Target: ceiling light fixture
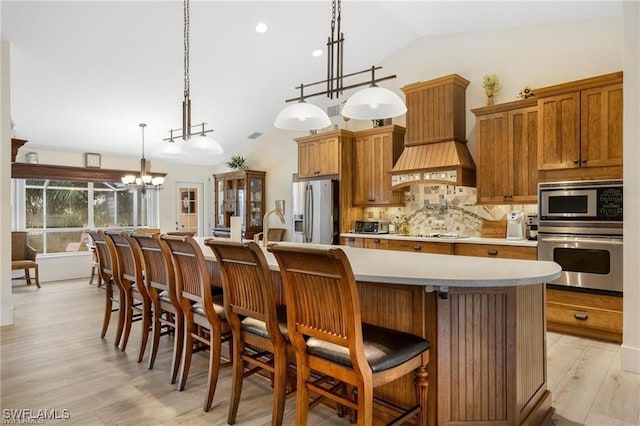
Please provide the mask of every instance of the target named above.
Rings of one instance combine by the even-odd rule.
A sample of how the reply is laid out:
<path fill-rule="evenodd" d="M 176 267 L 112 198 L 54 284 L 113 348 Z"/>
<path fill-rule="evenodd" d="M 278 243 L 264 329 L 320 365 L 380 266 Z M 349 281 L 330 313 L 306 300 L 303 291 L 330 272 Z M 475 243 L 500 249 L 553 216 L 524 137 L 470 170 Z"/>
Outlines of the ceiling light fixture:
<path fill-rule="evenodd" d="M 312 56 L 317 57 L 318 57 L 322 56 L 323 52 L 323 50 L 321 49 L 317 49 L 312 52 Z"/>
<path fill-rule="evenodd" d="M 268 26 L 263 22 L 260 22 L 256 25 L 255 30 L 256 32 L 260 33 L 264 33 L 268 30 Z"/>
<path fill-rule="evenodd" d="M 161 189 L 161 186 L 164 182 L 164 176 L 157 175 L 153 176 L 149 170 L 151 164 L 145 159 L 144 138 L 144 129 L 147 125 L 144 123 L 140 123 L 139 126 L 142 132 L 142 157 L 140 161 L 140 173 L 138 177 L 132 174 L 125 175 L 121 179 L 122 183 L 128 186 L 129 190 L 133 191 L 139 189 L 143 195 L 145 194 L 147 189 L 152 189 L 156 190 Z"/>
<path fill-rule="evenodd" d="M 206 135 L 214 131 L 205 129 L 206 122 L 194 125 L 191 124 L 190 76 L 189 38 L 190 34 L 190 17 L 189 0 L 184 0 L 184 99 L 182 103 L 182 128 L 178 129 L 170 129 L 170 137 L 163 140 L 170 142 L 163 145 L 155 155 L 161 157 L 166 157 L 176 155 L 180 155 L 184 156 L 185 152 L 191 151 L 195 154 L 221 154 L 224 152 L 220 144 L 214 139 Z M 184 147 L 175 141 L 175 138 L 182 138 L 185 142 Z M 180 132 L 178 136 L 174 136 L 174 132 Z"/>
<path fill-rule="evenodd" d="M 394 75 L 376 78 L 375 71 L 383 68 L 374 66 L 369 69 L 348 74 L 343 74 L 343 51 L 344 35 L 341 31 L 341 0 L 332 0 L 331 34 L 327 42 L 327 78 L 321 81 L 301 85 L 297 87 L 301 92 L 299 97 L 288 99 L 284 102 L 298 101 L 297 103 L 284 109 L 277 117 L 274 126 L 280 128 L 290 130 L 314 130 L 330 125 L 330 120 L 325 112 L 319 108 L 305 102 L 306 98 L 321 95 L 337 99 L 346 90 L 367 85 L 371 86 L 354 94 L 346 103 L 342 113 L 345 117 L 359 119 L 378 119 L 391 118 L 404 114 L 407 110 L 405 105 L 398 95 L 387 89 L 378 87 L 376 83 L 397 77 Z M 345 79 L 349 79 L 354 76 L 371 72 L 371 79 L 363 82 L 345 84 Z M 303 88 L 326 83 L 326 89 L 304 96 Z M 323 114 L 315 116 L 316 120 L 309 119 L 315 107 Z"/>

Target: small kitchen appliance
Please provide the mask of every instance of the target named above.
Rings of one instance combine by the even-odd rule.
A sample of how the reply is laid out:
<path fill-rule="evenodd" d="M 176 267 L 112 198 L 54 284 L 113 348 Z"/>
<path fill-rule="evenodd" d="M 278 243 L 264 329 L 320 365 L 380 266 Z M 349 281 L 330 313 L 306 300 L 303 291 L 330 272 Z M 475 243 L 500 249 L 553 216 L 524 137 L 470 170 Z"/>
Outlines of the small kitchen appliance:
<path fill-rule="evenodd" d="M 507 225 L 506 238 L 512 240 L 524 240 L 526 237 L 526 225 L 525 216 L 522 211 L 511 211 L 507 217 Z"/>
<path fill-rule="evenodd" d="M 370 220 L 364 221 L 359 220 L 355 221 L 354 228 L 354 232 L 357 233 L 383 234 L 389 233 L 389 221 Z"/>

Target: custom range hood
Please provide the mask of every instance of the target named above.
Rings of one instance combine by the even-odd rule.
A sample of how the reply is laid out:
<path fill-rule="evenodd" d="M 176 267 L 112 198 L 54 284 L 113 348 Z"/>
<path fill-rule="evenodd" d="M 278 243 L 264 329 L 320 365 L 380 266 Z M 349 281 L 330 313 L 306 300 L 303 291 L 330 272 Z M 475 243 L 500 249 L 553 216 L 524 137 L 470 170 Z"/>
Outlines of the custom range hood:
<path fill-rule="evenodd" d="M 466 144 L 466 112 L 465 91 L 470 82 L 456 74 L 429 81 L 411 84 L 402 88 L 406 98 L 407 111 L 406 116 L 406 134 L 403 152 L 391 171 L 392 189 L 397 190 L 415 183 L 449 184 L 459 186 L 475 186 L 476 175 L 475 164 Z"/>

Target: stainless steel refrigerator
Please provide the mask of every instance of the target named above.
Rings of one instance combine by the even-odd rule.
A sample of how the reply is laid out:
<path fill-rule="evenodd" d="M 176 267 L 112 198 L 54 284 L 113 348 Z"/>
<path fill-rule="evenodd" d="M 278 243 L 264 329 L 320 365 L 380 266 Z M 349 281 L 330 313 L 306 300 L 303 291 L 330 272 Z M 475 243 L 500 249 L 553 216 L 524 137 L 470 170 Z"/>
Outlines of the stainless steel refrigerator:
<path fill-rule="evenodd" d="M 294 233 L 293 238 L 295 242 L 326 244 L 338 244 L 339 238 L 339 193 L 337 180 L 319 180 L 299 182 L 293 181 L 293 211 Z"/>

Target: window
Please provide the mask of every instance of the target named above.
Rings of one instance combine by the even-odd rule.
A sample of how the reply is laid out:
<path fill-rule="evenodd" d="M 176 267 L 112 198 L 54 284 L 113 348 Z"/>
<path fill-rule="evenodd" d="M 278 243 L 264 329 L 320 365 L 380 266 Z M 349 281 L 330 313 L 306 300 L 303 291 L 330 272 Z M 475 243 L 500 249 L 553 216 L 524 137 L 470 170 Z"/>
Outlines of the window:
<path fill-rule="evenodd" d="M 120 227 L 129 228 L 147 226 L 157 227 L 158 208 L 157 191 L 147 191 L 144 195 L 137 191 L 130 191 L 120 183 L 101 183 L 39 179 L 14 179 L 15 206 L 14 211 L 14 229 L 25 229 L 28 233 L 28 243 L 41 253 L 54 253 L 87 251 L 87 236 L 84 230 L 88 227 L 107 227 L 116 224 Z"/>

